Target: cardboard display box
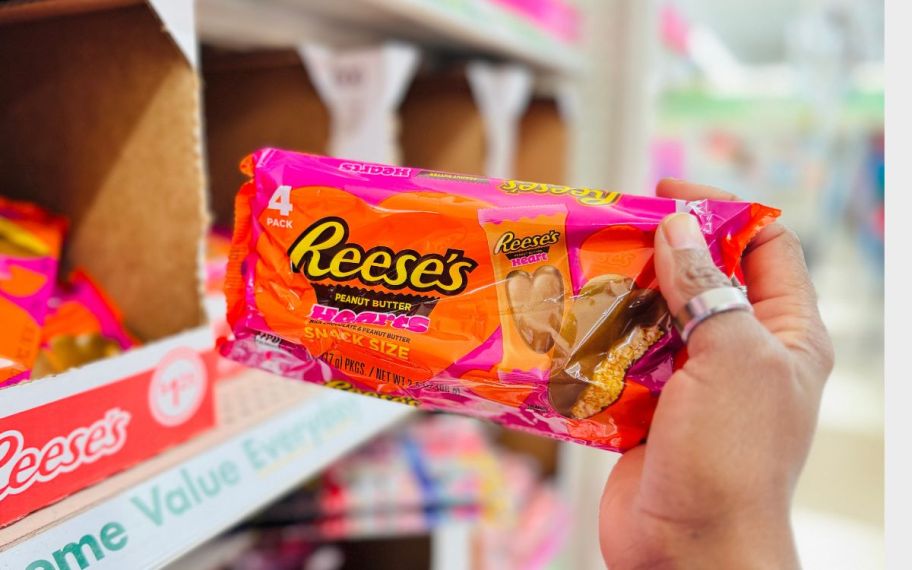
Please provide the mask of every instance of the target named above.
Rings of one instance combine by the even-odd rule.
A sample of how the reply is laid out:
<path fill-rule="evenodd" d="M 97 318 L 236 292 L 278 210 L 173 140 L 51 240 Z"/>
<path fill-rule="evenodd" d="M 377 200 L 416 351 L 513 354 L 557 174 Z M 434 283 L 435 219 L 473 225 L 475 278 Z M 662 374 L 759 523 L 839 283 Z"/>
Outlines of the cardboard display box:
<path fill-rule="evenodd" d="M 423 73 L 418 75 L 409 89 L 400 110 L 401 126 L 401 140 L 403 164 L 413 167 L 484 176 L 486 152 L 484 121 L 475 101 L 467 78 L 463 69 L 440 73 Z"/>
<path fill-rule="evenodd" d="M 563 185 L 568 184 L 568 162 L 570 140 L 569 129 L 558 108 L 556 101 L 552 99 L 537 98 L 531 101 L 520 123 L 516 162 L 516 179 Z"/>
<path fill-rule="evenodd" d="M 3 195 L 35 202 L 70 219 L 61 268 L 85 267 L 122 310 L 126 324 L 143 342 L 143 347 L 54 376 L 37 379 L 0 390 L 0 525 L 6 524 L 181 441 L 212 425 L 211 364 L 212 335 L 205 323 L 201 292 L 201 247 L 206 220 L 201 157 L 197 75 L 151 6 L 141 1 L 49 0 L 0 4 L 0 75 L 11 88 L 0 91 L 0 170 L 4 172 Z"/>
<path fill-rule="evenodd" d="M 483 113 L 480 109 L 464 69 L 458 68 L 441 73 L 423 73 L 418 76 L 411 87 L 401 108 L 403 164 L 415 167 L 479 175 L 485 175 L 487 153 L 491 150 L 486 137 Z M 569 141 L 569 129 L 554 99 L 541 97 L 532 100 L 521 116 L 517 129 L 515 153 L 512 159 L 511 177 L 522 180 L 560 184 L 567 184 Z"/>
<path fill-rule="evenodd" d="M 234 197 L 245 178 L 237 168 L 243 157 L 261 147 L 272 146 L 325 155 L 329 133 L 329 115 L 312 84 L 299 54 L 294 50 L 239 52 L 204 49 L 202 59 L 207 157 L 212 205 L 217 224 L 231 227 Z"/>

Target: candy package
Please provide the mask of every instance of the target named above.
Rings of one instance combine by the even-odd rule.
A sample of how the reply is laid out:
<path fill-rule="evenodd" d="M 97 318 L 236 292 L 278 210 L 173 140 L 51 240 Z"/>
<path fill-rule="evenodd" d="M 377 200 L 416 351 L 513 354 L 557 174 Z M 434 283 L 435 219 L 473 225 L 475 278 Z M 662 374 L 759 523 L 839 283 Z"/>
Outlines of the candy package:
<path fill-rule="evenodd" d="M 657 288 L 652 259 L 654 232 L 666 214 L 688 211 L 698 219 L 716 263 L 727 275 L 736 276 L 741 253 L 755 233 L 778 215 L 778 211 L 758 204 L 714 201 L 690 202 L 626 195 L 605 190 L 486 178 L 312 156 L 266 148 L 245 159 L 241 168 L 250 178 L 237 195 L 233 241 L 225 283 L 232 337 L 220 346 L 224 356 L 286 376 L 376 397 L 492 419 L 506 426 L 612 450 L 626 450 L 645 439 L 658 396 L 684 349 Z"/>
<path fill-rule="evenodd" d="M 47 304 L 55 285 L 62 243 L 66 225 L 64 219 L 54 215 L 33 204 L 0 198 L 0 323 L 0 386 L 10 385 L 28 379 L 39 349 L 42 328 L 47 311 Z"/>
<path fill-rule="evenodd" d="M 76 270 L 71 273 L 68 281 L 57 286 L 48 303 L 49 309 L 41 334 L 41 348 L 34 367 L 33 378 L 54 374 L 103 358 L 119 354 L 140 343 L 124 327 L 120 311 L 84 270 Z"/>
<path fill-rule="evenodd" d="M 224 287 L 224 280 L 229 252 L 231 247 L 231 229 L 217 228 L 212 228 L 206 237 L 205 264 L 205 276 L 204 285 L 206 294 L 222 294 Z"/>

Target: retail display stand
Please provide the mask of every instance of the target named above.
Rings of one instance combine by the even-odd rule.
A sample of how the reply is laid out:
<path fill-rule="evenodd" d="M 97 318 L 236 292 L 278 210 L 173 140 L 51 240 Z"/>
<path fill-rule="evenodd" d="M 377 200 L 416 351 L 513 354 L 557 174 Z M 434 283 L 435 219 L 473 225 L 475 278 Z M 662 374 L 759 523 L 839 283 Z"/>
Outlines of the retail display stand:
<path fill-rule="evenodd" d="M 327 47 L 312 44 L 301 47 L 302 57 L 306 63 L 312 79 L 331 115 L 329 146 L 330 154 L 365 161 L 384 163 L 399 163 L 398 155 L 396 113 L 419 60 L 418 50 L 413 46 L 400 43 L 388 42 L 367 47 L 337 51 Z"/>
<path fill-rule="evenodd" d="M 582 73 L 583 61 L 574 45 L 555 36 L 501 3 L 487 0 L 464 0 L 443 2 L 438 0 L 348 0 L 344 2 L 324 0 L 198 0 L 199 31 L 204 41 L 240 47 L 278 47 L 317 43 L 338 47 L 355 47 L 391 37 L 457 52 L 496 57 L 526 64 L 538 71 L 566 74 Z"/>
<path fill-rule="evenodd" d="M 531 73 L 526 67 L 514 64 L 508 64 L 497 66 L 481 61 L 473 61 L 467 67 L 467 75 L 475 100 L 484 120 L 486 147 L 486 155 L 484 172 L 486 176 L 497 178 L 511 178 L 515 175 L 514 166 L 516 155 L 519 124 L 531 96 L 533 79 Z"/>
<path fill-rule="evenodd" d="M 404 163 L 414 167 L 453 172 L 483 175 L 486 158 L 485 126 L 463 67 L 456 68 L 419 73 L 410 86 L 400 110 L 401 129 L 402 133 L 400 140 Z"/>
<path fill-rule="evenodd" d="M 83 567 L 120 569 L 160 567 L 227 529 L 274 500 L 370 436 L 402 419 L 410 410 L 405 406 L 287 381 L 260 372 L 247 372 L 220 382 L 217 392 L 218 427 L 133 469 L 117 475 L 9 527 L 0 530 L 0 544 L 8 545 L 0 553 L 0 568 L 38 570 Z"/>
<path fill-rule="evenodd" d="M 0 94 L 0 156 L 5 195 L 35 202 L 66 216 L 70 222 L 63 268 L 85 267 L 123 311 L 125 323 L 144 343 L 136 349 L 59 374 L 0 389 L 0 568 L 155 567 L 171 561 L 269 503 L 359 443 L 411 413 L 409 407 L 298 383 L 222 365 L 212 345 L 224 301 L 204 294 L 202 251 L 211 209 L 222 223 L 230 220 L 232 185 L 220 182 L 208 201 L 203 167 L 200 66 L 195 28 L 219 45 L 279 47 L 301 59 L 283 65 L 301 72 L 285 84 L 323 120 L 309 149 L 380 161 L 397 161 L 395 114 L 417 65 L 417 48 L 386 41 L 390 37 L 456 51 L 520 61 L 533 70 L 575 74 L 581 67 L 576 50 L 496 3 L 478 0 L 444 3 L 429 0 L 357 1 L 358 7 L 319 0 L 201 0 L 195 13 L 193 3 L 158 0 L 22 0 L 0 4 L 0 75 L 17 86 Z M 528 72 L 507 65 L 476 72 L 482 83 L 513 82 L 510 101 L 486 100 L 491 111 L 507 104 L 518 118 L 528 99 Z M 218 151 L 212 139 L 234 110 L 207 109 L 210 151 Z M 270 109 L 256 83 L 244 84 L 248 111 Z M 373 92 L 382 94 L 379 112 L 357 112 Z M 499 170 L 512 150 L 487 160 L 490 170 Z M 365 81 L 355 89 L 344 80 L 351 69 Z M 334 37 L 315 48 L 315 27 Z M 231 89 L 233 72 L 225 71 L 223 88 Z M 228 162 L 235 151 L 227 146 L 220 155 Z M 511 137 L 493 146 L 509 150 Z"/>
<path fill-rule="evenodd" d="M 0 92 L 0 167 L 4 172 L 3 194 L 38 203 L 70 220 L 63 268 L 85 267 L 122 310 L 126 325 L 145 342 L 135 350 L 50 377 L 36 379 L 0 390 L 0 525 L 4 525 L 182 441 L 212 425 L 212 338 L 202 311 L 200 249 L 206 220 L 197 106 L 198 84 L 192 62 L 170 34 L 154 5 L 143 2 L 101 1 L 93 2 L 9 2 L 0 8 L 0 75 L 17 87 Z M 183 27 L 177 12 L 168 15 L 175 29 Z"/>

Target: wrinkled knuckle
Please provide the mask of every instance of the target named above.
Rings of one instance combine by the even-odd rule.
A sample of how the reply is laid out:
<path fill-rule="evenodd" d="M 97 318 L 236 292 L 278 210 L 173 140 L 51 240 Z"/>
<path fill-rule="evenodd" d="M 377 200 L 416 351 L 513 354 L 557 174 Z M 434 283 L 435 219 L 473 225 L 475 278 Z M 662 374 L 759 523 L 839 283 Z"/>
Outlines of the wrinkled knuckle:
<path fill-rule="evenodd" d="M 675 264 L 677 271 L 675 284 L 680 291 L 690 298 L 707 290 L 730 285 L 728 281 L 708 257 L 700 252 L 688 251 L 675 252 L 678 257 Z"/>

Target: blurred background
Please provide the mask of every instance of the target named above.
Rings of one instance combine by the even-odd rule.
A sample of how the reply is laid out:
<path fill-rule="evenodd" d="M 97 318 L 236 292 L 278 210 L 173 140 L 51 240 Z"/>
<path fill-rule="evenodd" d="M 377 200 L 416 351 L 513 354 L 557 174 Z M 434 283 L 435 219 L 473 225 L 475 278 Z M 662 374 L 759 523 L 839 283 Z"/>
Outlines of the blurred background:
<path fill-rule="evenodd" d="M 804 567 L 835 569 L 877 568 L 883 566 L 883 207 L 884 201 L 883 4 L 872 0 L 581 0 L 571 1 L 455 0 L 338 3 L 327 0 L 201 0 L 198 8 L 209 177 L 217 224 L 230 225 L 231 197 L 238 187 L 237 160 L 249 150 L 266 144 L 372 160 L 391 160 L 414 166 L 570 184 L 602 185 L 630 193 L 651 194 L 657 180 L 668 175 L 714 186 L 783 209 L 783 220 L 800 234 L 819 294 L 822 313 L 836 344 L 836 367 L 825 393 L 817 437 L 795 500 L 794 523 Z M 514 433 L 468 419 L 418 414 L 350 454 L 273 505 L 174 564 L 174 568 L 270 569 L 275 568 L 593 569 L 603 567 L 596 542 L 595 508 L 616 455 Z"/>

